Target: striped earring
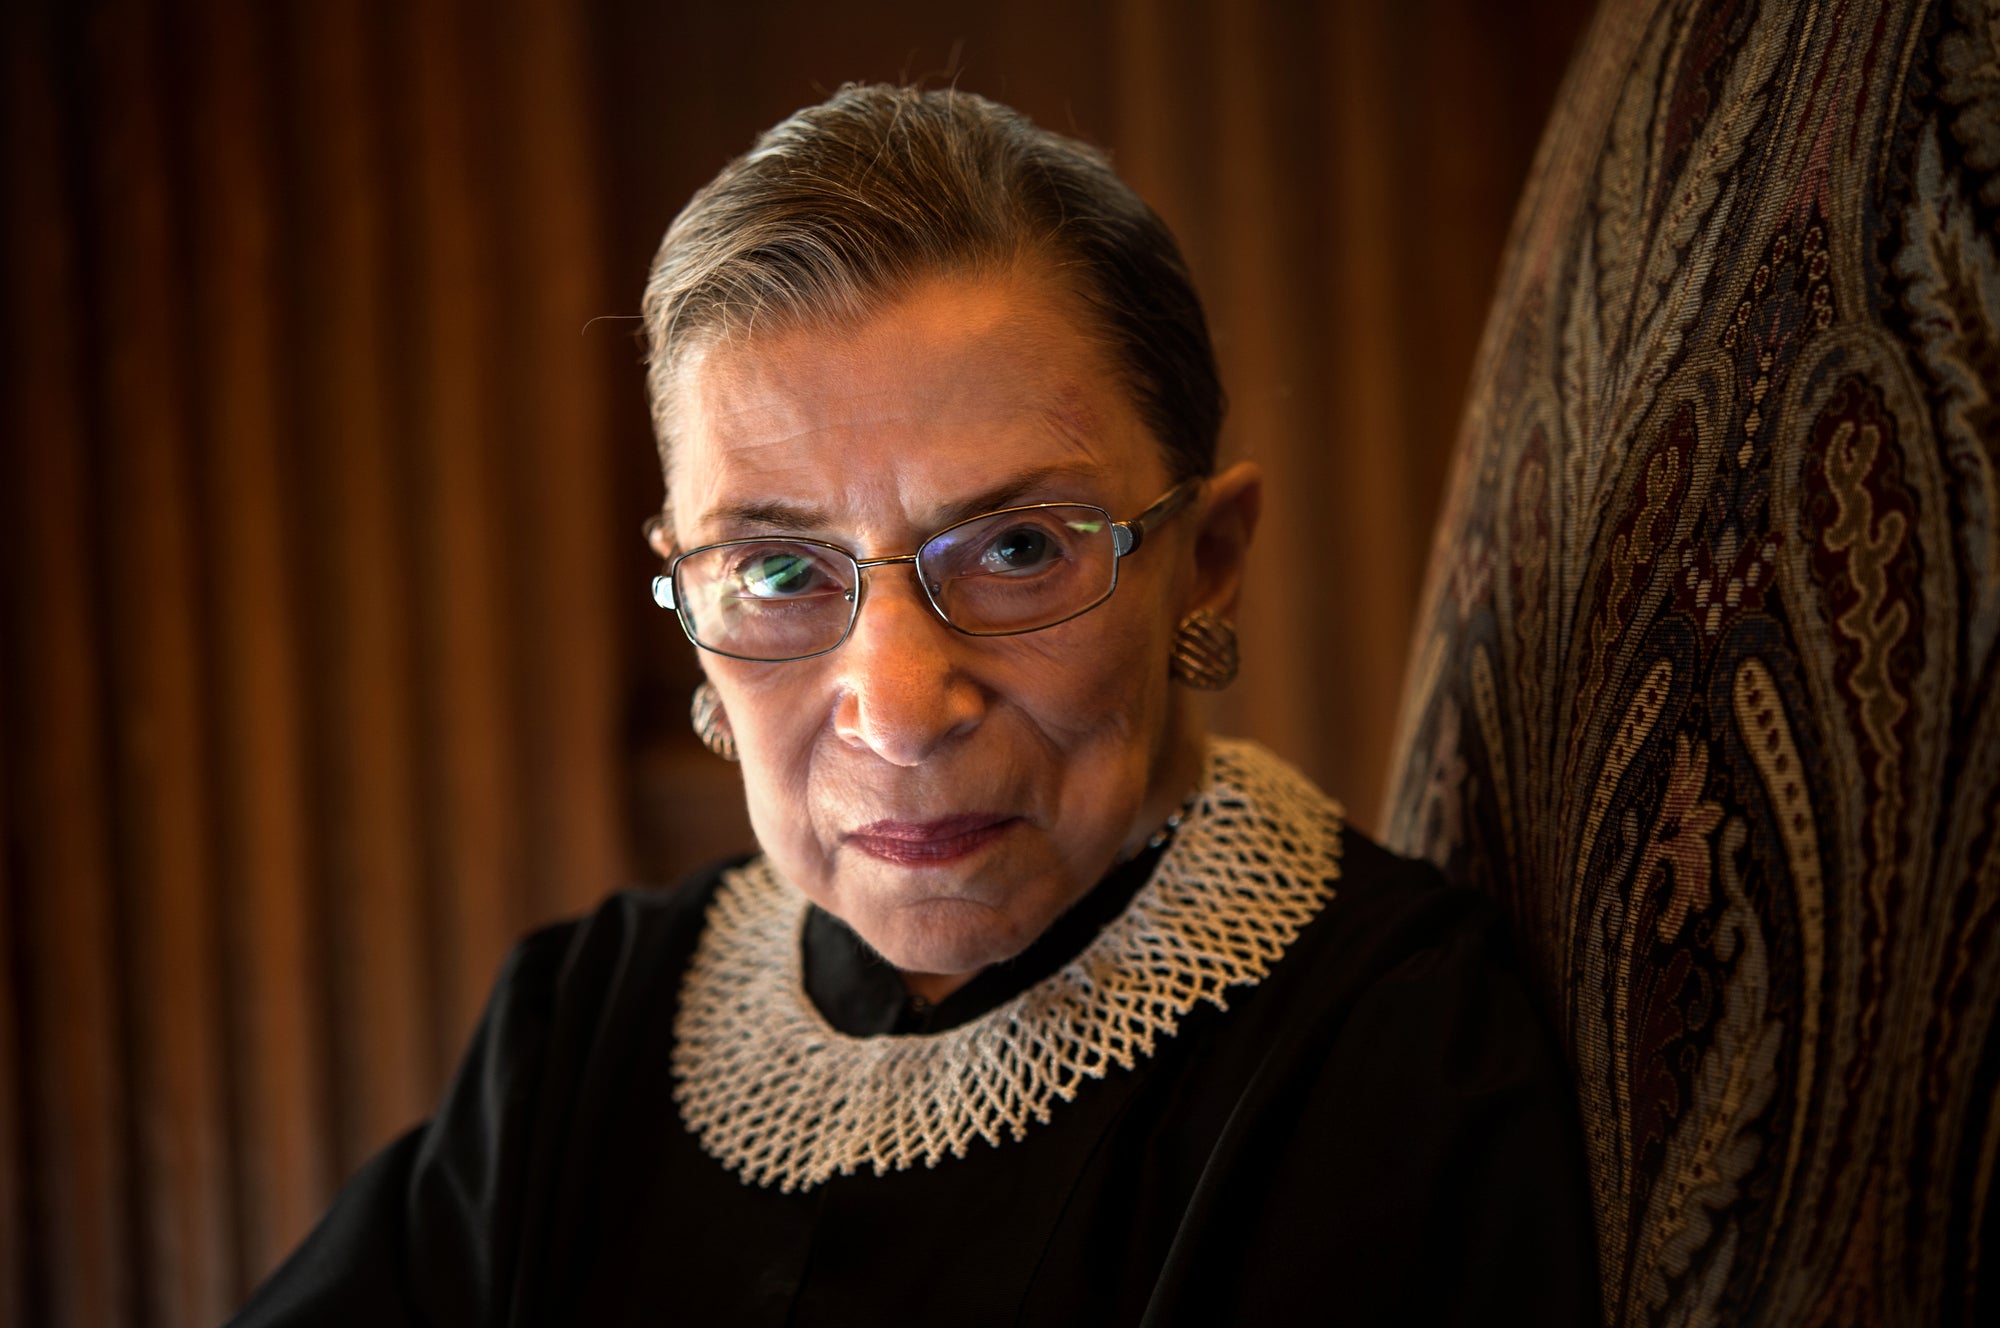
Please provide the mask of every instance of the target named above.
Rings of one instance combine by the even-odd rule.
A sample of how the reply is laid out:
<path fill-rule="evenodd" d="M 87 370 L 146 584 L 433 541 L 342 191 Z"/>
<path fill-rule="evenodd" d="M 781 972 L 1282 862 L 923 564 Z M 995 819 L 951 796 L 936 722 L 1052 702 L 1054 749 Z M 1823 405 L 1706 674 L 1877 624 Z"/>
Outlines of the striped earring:
<path fill-rule="evenodd" d="M 718 693 L 710 681 L 703 681 L 694 689 L 690 710 L 690 719 L 695 732 L 702 743 L 710 752 L 726 761 L 737 762 L 739 754 L 734 734 Z"/>
<path fill-rule="evenodd" d="M 1236 678 L 1239 667 L 1239 654 L 1236 630 L 1231 622 L 1210 610 L 1197 609 L 1182 620 L 1177 629 L 1170 664 L 1171 677 L 1193 689 L 1214 691 L 1226 688 Z"/>

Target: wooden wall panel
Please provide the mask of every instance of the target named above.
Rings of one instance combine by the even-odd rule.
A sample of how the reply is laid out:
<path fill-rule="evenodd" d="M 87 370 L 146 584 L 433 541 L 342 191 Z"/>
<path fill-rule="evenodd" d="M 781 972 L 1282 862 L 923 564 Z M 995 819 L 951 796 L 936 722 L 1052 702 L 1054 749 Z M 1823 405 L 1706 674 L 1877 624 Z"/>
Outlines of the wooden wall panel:
<path fill-rule="evenodd" d="M 412 405 L 410 437 L 420 474 L 414 486 L 432 517 L 419 528 L 420 644 L 425 660 L 423 686 L 432 739 L 420 755 L 432 786 L 429 798 L 441 1028 L 469 1029 L 527 905 L 527 836 L 513 812 L 521 805 L 526 774 L 510 729 L 521 695 L 513 670 L 503 667 L 518 619 L 514 567 L 528 556 L 510 517 L 508 456 L 499 445 L 504 425 L 503 369 L 491 352 L 491 338 L 511 312 L 497 240 L 481 203 L 503 152 L 485 104 L 475 100 L 488 50 L 476 38 L 484 6 L 432 4 L 408 7 L 391 48 L 399 64 L 392 81 L 406 90 L 415 157 L 426 167 L 411 173 L 416 316 L 423 324 L 408 388 Z"/>
<path fill-rule="evenodd" d="M 342 1178 L 434 1101 L 512 938 L 639 875 L 670 878 L 746 835 L 735 773 L 699 751 L 683 718 L 696 667 L 676 627 L 649 603 L 638 524 L 659 500 L 631 317 L 656 237 L 687 194 L 770 122 L 846 78 L 949 77 L 1101 143 L 1180 232 L 1208 299 L 1235 407 L 1225 445 L 1266 464 L 1274 489 L 1245 616 L 1245 684 L 1218 705 L 1221 726 L 1272 742 L 1367 815 L 1432 504 L 1506 221 L 1582 0 L 1544 0 L 1504 23 L 1473 0 L 1415 0 L 1414 5 L 880 0 L 835 12 L 806 0 L 569 6 L 546 0 L 270 7 L 252 0 L 27 0 L 0 13 L 0 169 L 9 201 L 0 235 L 0 529 L 0 1107 L 0 1323 L 211 1324 L 306 1231 Z"/>
<path fill-rule="evenodd" d="M 131 1304 L 129 1084 L 121 1051 L 125 1027 L 115 955 L 111 792 L 106 770 L 106 649 L 100 631 L 96 540 L 86 418 L 95 395 L 87 381 L 79 230 L 82 205 L 70 144 L 64 61 L 49 59 L 62 40 L 45 15 L 9 11 L 5 46 L 6 164 L 12 196 L 39 200 L 39 207 L 7 209 L 6 356 L 10 381 L 0 406 L 7 467 L 0 495 L 13 554 L 4 562 L 7 785 L 18 813 L 8 821 L 9 913 L 13 926 L 7 976 L 18 1064 L 8 1076 L 19 1085 L 19 1151 L 4 1159 L 21 1201 L 13 1229 L 25 1243 L 6 1260 L 19 1279 L 7 1292 L 27 1321 L 61 1325 L 115 1323 Z"/>
<path fill-rule="evenodd" d="M 27 1268 L 26 1188 L 21 1169 L 29 1156 L 23 1111 L 24 1063 L 19 1036 L 23 1013 L 14 978 L 22 971 L 19 919 L 15 915 L 19 868 L 12 855 L 0 853 L 0 979 L 0 1063 L 0 1322 L 23 1323 L 28 1321 L 26 1290 Z M 18 843 L 22 835 L 12 827 L 16 810 L 10 801 L 11 762 L 0 760 L 0 843 Z M 7 670 L 15 661 L 0 653 L 0 695 L 14 687 Z M 0 713 L 0 750 L 5 750 L 10 717 Z"/>
<path fill-rule="evenodd" d="M 401 292 L 393 288 L 391 246 L 402 240 L 393 214 L 392 139 L 398 132 L 369 113 L 385 89 L 379 28 L 358 5 L 309 5 L 292 10 L 286 63 L 298 77 L 292 159 L 312 166 L 298 177 L 300 296 L 284 329 L 300 353 L 300 449 L 307 481 L 305 513 L 315 596 L 326 596 L 314 635 L 316 721 L 325 750 L 321 789 L 327 896 L 324 918 L 335 1019 L 334 1105 L 342 1155 L 351 1157 L 422 1113 L 432 1086 L 425 1022 L 413 1015 L 428 1008 L 416 756 L 422 736 L 417 725 L 411 447 L 391 402 L 393 366 L 411 349 Z M 284 1232 L 298 1230 L 288 1212 Z"/>
<path fill-rule="evenodd" d="M 537 845 L 530 908 L 537 913 L 572 912 L 589 906 L 625 873 L 614 731 L 621 685 L 613 604 L 636 604 L 645 587 L 612 585 L 607 537 L 615 531 L 605 452 L 605 359 L 591 351 L 630 346 L 605 328 L 593 339 L 591 320 L 613 309 L 600 281 L 595 134 L 584 61 L 585 44 L 570 7 L 557 0 L 511 0 L 499 8 L 502 95 L 494 126 L 513 154 L 501 202 L 517 228 L 506 233 L 518 247 L 516 299 L 509 315 L 519 477 L 533 501 L 522 503 L 514 609 L 527 627 L 524 714 Z"/>
<path fill-rule="evenodd" d="M 96 390 L 94 515 L 79 532 L 104 552 L 92 600 L 104 614 L 113 781 L 114 981 L 127 1007 L 124 1028 L 133 1196 L 118 1207 L 130 1233 L 127 1271 L 139 1294 L 182 1321 L 218 1311 L 228 1294 L 218 979 L 206 642 L 202 635 L 203 566 L 189 431 L 189 352 L 175 174 L 166 136 L 165 50 L 159 15 L 125 0 L 95 14 L 84 46 L 92 64 L 122 95 L 100 102 L 86 196 L 95 256 L 86 285 L 99 312 L 90 365 L 102 376 Z"/>
<path fill-rule="evenodd" d="M 1384 641 L 1406 640 L 1420 576 L 1405 556 L 1407 528 L 1430 521 L 1431 497 L 1410 492 L 1404 467 L 1413 399 L 1456 393 L 1429 378 L 1437 370 L 1423 346 L 1424 330 L 1413 315 L 1409 277 L 1427 259 L 1434 219 L 1414 212 L 1399 166 L 1409 140 L 1406 119 L 1421 112 L 1398 74 L 1397 19 L 1386 9 L 1349 7 L 1329 22 L 1328 47 L 1335 54 L 1320 122 L 1331 148 L 1332 188 L 1348 204 L 1337 211 L 1327 246 L 1333 258 L 1320 294 L 1338 311 L 1327 358 L 1333 369 L 1323 415 L 1328 463 L 1320 482 L 1305 492 L 1323 495 L 1348 485 L 1378 501 L 1342 508 L 1339 521 L 1321 520 L 1334 566 L 1353 573 L 1339 577 L 1332 631 L 1321 631 L 1312 653 L 1346 660 L 1331 707 L 1330 740 L 1346 751 L 1385 752 L 1391 739 L 1389 709 L 1356 701 L 1396 693 L 1401 667 L 1390 651 L 1353 649 L 1345 643 L 1357 635 Z M 1361 824 L 1372 824 L 1382 767 L 1348 772 L 1347 795 Z M 1311 526 L 1311 513 L 1297 508 L 1284 516 L 1299 526 Z"/>
<path fill-rule="evenodd" d="M 315 833 L 311 695 L 303 626 L 324 601 L 301 572 L 302 548 L 315 534 L 297 518 L 301 430 L 290 388 L 285 267 L 296 258 L 286 226 L 276 42 L 266 8 L 248 0 L 227 0 L 192 15 L 185 50 L 196 53 L 183 154 L 188 169 L 189 340 L 204 350 L 194 364 L 193 431 L 202 444 L 201 507 L 206 541 L 217 822 L 215 897 L 225 1007 L 220 1027 L 228 1052 L 231 1237 L 225 1304 L 238 1298 L 245 1270 L 265 1267 L 316 1214 L 337 1171 L 328 1040 L 330 963 L 323 937 L 321 844 Z"/>

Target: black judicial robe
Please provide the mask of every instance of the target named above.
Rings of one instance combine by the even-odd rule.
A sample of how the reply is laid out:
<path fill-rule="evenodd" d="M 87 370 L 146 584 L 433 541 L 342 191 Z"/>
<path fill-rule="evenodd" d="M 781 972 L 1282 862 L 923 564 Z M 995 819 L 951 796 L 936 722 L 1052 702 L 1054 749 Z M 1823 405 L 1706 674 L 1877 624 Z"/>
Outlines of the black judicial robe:
<path fill-rule="evenodd" d="M 885 1176 L 864 1171 L 791 1195 L 749 1184 L 704 1152 L 679 1119 L 670 1068 L 677 995 L 720 870 L 673 891 L 620 893 L 589 918 L 536 933 L 514 952 L 440 1112 L 365 1166 L 307 1241 L 240 1313 L 239 1325 L 712 1324 L 1573 1324 L 1598 1322 L 1588 1203 L 1569 1081 L 1521 986 L 1492 906 L 1347 830 L 1336 894 L 1260 985 L 1231 989 L 1227 1010 L 1200 1003 L 1146 1060 L 1093 1081 L 1022 1138 Z M 1116 872 L 1018 960 L 985 973 L 937 1006 L 911 1005 L 896 978 L 833 918 L 814 912 L 804 931 L 806 988 L 828 1023 L 851 1035 L 937 1031 L 974 1018 L 1065 963 L 1130 899 L 1158 857 L 1154 852 Z"/>

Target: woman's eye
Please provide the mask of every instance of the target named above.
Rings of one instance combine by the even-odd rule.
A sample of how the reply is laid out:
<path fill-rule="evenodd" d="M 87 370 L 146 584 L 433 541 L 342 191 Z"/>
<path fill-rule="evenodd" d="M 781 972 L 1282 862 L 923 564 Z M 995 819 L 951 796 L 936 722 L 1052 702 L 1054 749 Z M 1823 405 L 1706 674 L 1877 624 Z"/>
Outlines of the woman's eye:
<path fill-rule="evenodd" d="M 754 555 L 739 565 L 736 575 L 740 593 L 751 597 L 769 599 L 794 597 L 825 588 L 826 579 L 816 561 L 798 552 L 778 551 Z"/>
<path fill-rule="evenodd" d="M 1022 572 L 1035 569 L 1062 555 L 1062 549 L 1057 540 L 1046 528 L 1030 525 L 1021 525 L 1004 530 L 985 545 L 980 558 L 980 571 L 990 573 Z"/>

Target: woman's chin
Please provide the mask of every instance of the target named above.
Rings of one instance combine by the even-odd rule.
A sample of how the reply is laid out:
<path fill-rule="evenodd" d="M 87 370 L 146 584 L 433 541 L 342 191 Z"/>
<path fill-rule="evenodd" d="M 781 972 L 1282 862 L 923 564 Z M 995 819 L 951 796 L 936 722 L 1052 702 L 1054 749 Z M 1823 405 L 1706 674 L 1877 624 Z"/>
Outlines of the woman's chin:
<path fill-rule="evenodd" d="M 846 843 L 828 873 L 792 877 L 813 901 L 837 916 L 887 962 L 904 973 L 964 978 L 1016 956 L 1030 945 L 1078 896 L 1077 876 L 1046 840 L 1020 821 L 1012 821 L 1004 833 L 949 862 L 912 865 L 890 861 Z"/>
<path fill-rule="evenodd" d="M 1032 940 L 1037 929 L 990 905 L 969 899 L 944 897 L 903 904 L 876 926 L 855 929 L 886 961 L 903 973 L 964 980 L 990 965 L 1012 959 Z"/>

